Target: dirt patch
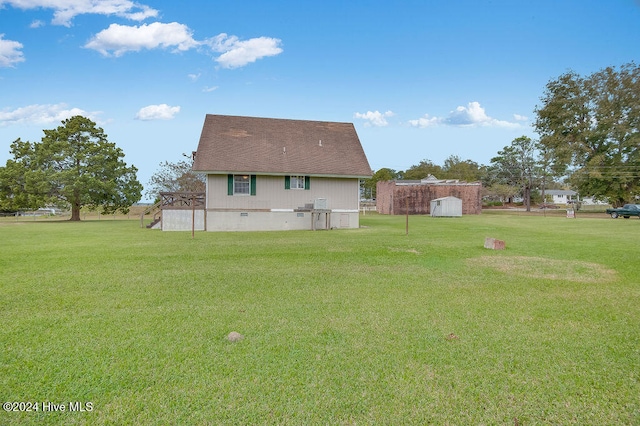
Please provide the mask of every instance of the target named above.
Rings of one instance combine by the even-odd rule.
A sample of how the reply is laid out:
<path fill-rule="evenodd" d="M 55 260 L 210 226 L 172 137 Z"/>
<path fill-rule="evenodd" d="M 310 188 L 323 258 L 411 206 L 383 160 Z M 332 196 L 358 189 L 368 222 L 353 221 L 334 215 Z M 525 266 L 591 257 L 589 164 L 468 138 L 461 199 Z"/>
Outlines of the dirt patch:
<path fill-rule="evenodd" d="M 565 280 L 577 282 L 592 283 L 604 283 L 613 281 L 616 275 L 615 271 L 607 268 L 601 264 L 580 261 L 562 260 L 535 257 L 517 256 L 508 257 L 488 256 L 483 256 L 469 259 L 466 261 L 470 266 L 477 267 L 489 267 L 494 269 L 511 275 L 532 277 L 532 278 L 548 280 Z"/>
<path fill-rule="evenodd" d="M 244 336 L 238 332 L 232 331 L 227 336 L 227 340 L 231 342 L 238 342 L 244 339 Z"/>
<path fill-rule="evenodd" d="M 422 253 L 417 250 L 412 248 L 407 249 L 405 248 L 395 248 L 391 247 L 390 246 L 389 251 L 394 252 L 403 252 L 416 254 L 420 254 Z"/>

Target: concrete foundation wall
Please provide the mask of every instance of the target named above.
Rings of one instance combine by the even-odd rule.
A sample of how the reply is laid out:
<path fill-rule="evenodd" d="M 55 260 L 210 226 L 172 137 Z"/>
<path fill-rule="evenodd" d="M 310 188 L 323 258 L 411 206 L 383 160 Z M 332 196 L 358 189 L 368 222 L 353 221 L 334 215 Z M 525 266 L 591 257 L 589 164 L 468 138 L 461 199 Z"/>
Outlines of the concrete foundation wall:
<path fill-rule="evenodd" d="M 315 214 L 313 219 L 315 223 L 312 223 L 312 216 L 310 212 L 277 211 L 222 211 L 208 210 L 207 215 L 207 231 L 264 231 L 287 230 L 296 230 L 327 229 L 326 219 L 326 213 Z M 328 228 L 359 228 L 359 212 L 348 212 L 334 211 L 330 214 Z"/>
<path fill-rule="evenodd" d="M 163 231 L 188 231 L 192 230 L 192 224 L 193 214 L 192 210 L 184 209 L 175 209 L 177 210 L 164 209 L 162 212 L 162 218 L 161 222 Z M 200 231 L 205 230 L 204 215 L 204 210 L 195 210 L 195 230 Z"/>

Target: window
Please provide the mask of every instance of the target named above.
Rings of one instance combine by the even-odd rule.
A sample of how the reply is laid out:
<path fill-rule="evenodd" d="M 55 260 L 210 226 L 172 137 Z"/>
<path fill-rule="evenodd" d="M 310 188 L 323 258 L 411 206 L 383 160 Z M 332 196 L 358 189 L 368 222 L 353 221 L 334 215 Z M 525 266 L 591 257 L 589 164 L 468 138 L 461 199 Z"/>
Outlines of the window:
<path fill-rule="evenodd" d="M 303 176 L 291 176 L 290 184 L 290 188 L 293 189 L 304 189 L 305 187 L 305 177 Z"/>
<path fill-rule="evenodd" d="M 253 196 L 256 195 L 256 175 L 236 175 L 228 174 L 228 195 L 249 195 Z"/>
<path fill-rule="evenodd" d="M 234 195 L 250 195 L 250 175 L 234 175 L 234 186 L 233 191 Z"/>
<path fill-rule="evenodd" d="M 294 189 L 299 189 L 310 190 L 310 176 L 285 176 L 285 190 Z"/>

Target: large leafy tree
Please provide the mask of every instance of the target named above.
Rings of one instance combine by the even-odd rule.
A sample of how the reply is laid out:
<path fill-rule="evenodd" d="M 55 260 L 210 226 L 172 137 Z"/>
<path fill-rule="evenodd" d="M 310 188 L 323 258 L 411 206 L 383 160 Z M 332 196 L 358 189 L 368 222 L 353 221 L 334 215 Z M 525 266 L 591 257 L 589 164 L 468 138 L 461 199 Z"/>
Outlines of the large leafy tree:
<path fill-rule="evenodd" d="M 498 200 L 501 202 L 505 202 L 521 193 L 521 188 L 506 184 L 504 184 L 495 182 L 489 186 L 483 188 L 483 197 L 486 197 L 492 200 Z"/>
<path fill-rule="evenodd" d="M 537 146 L 533 140 L 526 136 L 522 136 L 513 140 L 511 145 L 504 147 L 503 150 L 499 151 L 497 156 L 491 159 L 490 174 L 494 182 L 514 187 L 517 187 L 521 189 L 524 201 L 527 211 L 530 211 L 531 203 L 531 191 L 536 181 L 538 173 Z"/>
<path fill-rule="evenodd" d="M 381 168 L 374 172 L 372 177 L 364 180 L 362 185 L 364 192 L 364 196 L 371 199 L 376 198 L 377 184 L 378 181 L 389 181 L 401 178 L 400 175 L 397 171 L 389 168 Z"/>
<path fill-rule="evenodd" d="M 535 127 L 541 138 L 540 142 L 552 155 L 553 160 L 550 166 L 556 173 L 567 171 L 570 175 L 570 182 L 584 195 L 591 195 L 618 205 L 636 198 L 640 193 L 640 68 L 632 62 L 617 68 L 609 67 L 585 77 L 572 72 L 568 72 L 549 82 L 542 98 L 542 105 L 536 108 L 537 117 Z"/>
<path fill-rule="evenodd" d="M 124 153 L 114 143 L 110 142 L 103 130 L 86 117 L 76 116 L 62 121 L 61 126 L 51 130 L 44 130 L 45 135 L 39 143 L 24 142 L 19 139 L 11 144 L 12 157 L 0 171 L 0 198 L 6 209 L 35 208 L 49 204 L 64 204 L 71 208 L 71 221 L 80 221 L 80 209 L 84 206 L 91 208 L 101 207 L 105 213 L 120 211 L 127 212 L 129 207 L 140 199 L 142 188 L 136 177 L 137 168 L 128 165 L 123 161 Z"/>
<path fill-rule="evenodd" d="M 432 175 L 438 178 L 442 175 L 442 167 L 433 163 L 431 160 L 423 159 L 418 165 L 414 165 L 402 173 L 402 178 L 408 180 L 420 180 Z"/>
<path fill-rule="evenodd" d="M 486 171 L 484 166 L 480 166 L 475 162 L 469 159 L 467 160 L 462 160 L 459 156 L 451 155 L 444 162 L 442 168 L 442 174 L 436 177 L 444 179 L 457 179 L 469 182 L 478 181 L 482 178 Z"/>
<path fill-rule="evenodd" d="M 149 189 L 146 191 L 147 195 L 153 198 L 159 198 L 159 192 L 205 192 L 205 175 L 196 173 L 192 170 L 193 160 L 193 156 L 190 157 L 183 153 L 185 160 L 181 160 L 173 163 L 166 161 L 160 164 L 160 169 L 149 179 Z"/>

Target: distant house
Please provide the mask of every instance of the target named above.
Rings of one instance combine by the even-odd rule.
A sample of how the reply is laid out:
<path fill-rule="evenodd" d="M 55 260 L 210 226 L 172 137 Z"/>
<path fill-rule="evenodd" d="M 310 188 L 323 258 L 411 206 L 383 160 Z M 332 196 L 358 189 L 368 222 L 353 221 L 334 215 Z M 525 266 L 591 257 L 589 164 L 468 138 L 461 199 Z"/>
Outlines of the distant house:
<path fill-rule="evenodd" d="M 551 197 L 551 202 L 554 204 L 568 204 L 579 201 L 578 193 L 572 190 L 545 190 L 545 197 Z"/>
<path fill-rule="evenodd" d="M 580 201 L 582 205 L 596 205 L 605 206 L 609 205 L 608 201 L 606 200 L 597 200 L 593 197 L 581 197 Z"/>
<path fill-rule="evenodd" d="M 482 186 L 480 182 L 467 182 L 456 180 L 448 180 L 438 179 L 430 175 L 422 180 L 409 180 L 381 181 L 377 182 L 377 195 L 376 200 L 378 212 L 382 214 L 400 215 L 408 213 L 421 215 L 432 214 L 432 201 L 449 197 L 455 197 L 462 201 L 461 214 L 482 214 Z"/>
<path fill-rule="evenodd" d="M 206 175 L 206 195 L 202 228 L 210 231 L 357 228 L 359 224 L 360 179 L 371 177 L 372 172 L 353 124 L 346 123 L 218 115 L 206 115 L 192 170 Z"/>

